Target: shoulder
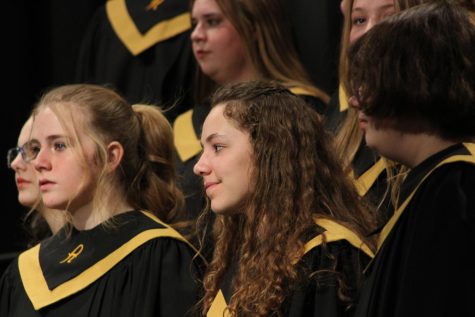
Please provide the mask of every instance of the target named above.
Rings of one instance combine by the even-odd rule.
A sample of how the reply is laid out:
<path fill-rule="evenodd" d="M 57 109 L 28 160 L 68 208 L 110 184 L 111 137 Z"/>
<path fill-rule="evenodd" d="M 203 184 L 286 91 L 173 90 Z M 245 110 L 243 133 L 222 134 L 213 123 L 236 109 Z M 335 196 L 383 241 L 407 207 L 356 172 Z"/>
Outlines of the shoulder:
<path fill-rule="evenodd" d="M 438 210 L 446 210 L 448 214 L 458 210 L 462 212 L 461 216 L 475 218 L 475 165 L 462 162 L 453 162 L 455 163 L 446 164 L 439 167 L 431 174 L 421 186 L 420 192 L 417 196 L 419 201 L 423 199 Z"/>
<path fill-rule="evenodd" d="M 316 88 L 315 90 L 308 88 L 304 86 L 294 86 L 289 88 L 289 91 L 293 94 L 300 97 L 305 101 L 307 105 L 321 115 L 325 113 L 327 106 L 328 96 L 324 95 L 321 96 L 316 93 Z"/>
<path fill-rule="evenodd" d="M 317 228 L 322 228 L 323 232 L 317 235 L 307 242 L 305 246 L 305 252 L 308 252 L 315 248 L 317 248 L 327 244 L 343 244 L 349 247 L 364 253 L 369 257 L 373 257 L 374 255 L 368 245 L 351 229 L 333 220 L 326 218 L 319 218 L 315 220 Z"/>
<path fill-rule="evenodd" d="M 4 271 L 1 276 L 0 283 L 0 292 L 3 293 L 5 287 L 8 287 L 12 285 L 17 281 L 19 280 L 18 261 L 18 256 L 9 263 Z"/>
<path fill-rule="evenodd" d="M 305 246 L 306 252 L 300 263 L 312 271 L 327 270 L 342 272 L 346 272 L 345 275 L 360 275 L 366 265 L 373 258 L 373 253 L 370 249 L 358 236 L 358 235 L 348 228 L 330 219 L 317 219 L 317 226 L 324 229 L 322 233 L 309 240 Z"/>

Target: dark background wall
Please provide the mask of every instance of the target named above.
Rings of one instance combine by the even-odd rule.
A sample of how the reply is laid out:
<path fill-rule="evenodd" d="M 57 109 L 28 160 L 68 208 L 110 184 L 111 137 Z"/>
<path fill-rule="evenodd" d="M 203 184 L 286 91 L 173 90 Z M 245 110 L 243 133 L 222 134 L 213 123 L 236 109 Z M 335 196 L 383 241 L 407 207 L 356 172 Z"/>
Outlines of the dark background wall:
<path fill-rule="evenodd" d="M 83 33 L 96 7 L 104 3 L 104 0 L 46 0 L 40 1 L 24 0 L 6 1 L 3 6 L 4 14 L 2 21 L 2 48 L 3 54 L 1 72 L 2 80 L 1 93 L 2 99 L 0 117 L 3 134 L 0 143 L 0 168 L 3 208 L 0 223 L 0 273 L 9 255 L 25 248 L 25 239 L 21 225 L 21 217 L 27 212 L 17 201 L 17 193 L 14 181 L 14 173 L 6 167 L 6 153 L 9 148 L 16 146 L 19 132 L 30 111 L 33 104 L 44 89 L 52 85 L 69 83 L 73 82 L 77 55 Z M 7 25 L 6 20 L 12 21 Z"/>

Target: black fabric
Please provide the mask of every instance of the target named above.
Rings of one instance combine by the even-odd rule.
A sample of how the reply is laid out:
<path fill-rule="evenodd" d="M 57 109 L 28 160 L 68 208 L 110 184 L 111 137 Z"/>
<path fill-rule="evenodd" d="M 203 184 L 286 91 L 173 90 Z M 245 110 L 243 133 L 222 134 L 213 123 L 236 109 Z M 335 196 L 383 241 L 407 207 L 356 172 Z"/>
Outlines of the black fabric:
<path fill-rule="evenodd" d="M 305 95 L 300 95 L 301 98 L 303 98 L 307 105 L 311 107 L 314 110 L 321 115 L 324 114 L 327 106 L 322 100 L 313 96 Z"/>
<path fill-rule="evenodd" d="M 13 316 L 27 317 L 32 316 L 66 316 L 70 317 L 99 316 L 103 317 L 114 316 L 192 316 L 196 304 L 200 296 L 200 284 L 202 265 L 198 259 L 193 260 L 194 252 L 187 244 L 172 238 L 157 238 L 147 242 L 135 250 L 104 275 L 85 289 L 51 305 L 47 306 L 39 311 L 35 311 L 24 289 L 19 275 L 17 258 L 7 269 L 0 282 L 0 316 L 4 317 Z M 110 236 L 117 236 L 112 231 Z M 95 241 L 99 244 L 103 241 Z"/>
<path fill-rule="evenodd" d="M 329 317 L 352 316 L 353 310 L 353 306 L 348 302 L 343 302 L 338 296 L 338 284 L 336 272 L 341 273 L 339 277 L 343 279 L 349 290 L 348 296 L 355 298 L 361 284 L 363 267 L 368 263 L 370 258 L 345 240 L 336 241 L 328 243 L 325 247 L 319 246 L 309 251 L 298 264 L 301 277 L 301 282 L 297 288 L 289 290 L 289 293 L 280 310 L 283 317 L 298 317 L 302 316 Z M 226 274 L 221 287 L 222 292 L 228 304 L 233 293 L 231 286 L 231 282 L 237 271 L 237 265 L 235 261 Z M 325 270 L 328 272 L 316 274 L 311 274 L 320 270 Z"/>
<path fill-rule="evenodd" d="M 165 20 L 171 19 L 180 14 L 188 12 L 189 4 L 189 0 L 185 0 L 163 1 L 154 11 L 152 8 L 146 9 L 153 0 L 126 0 L 126 6 L 128 12 L 140 33 L 144 34 L 158 23 Z"/>
<path fill-rule="evenodd" d="M 332 95 L 329 102 L 324 114 L 324 125 L 328 130 L 336 135 L 339 129 L 347 115 L 347 111 L 340 111 L 339 92 L 338 88 Z"/>
<path fill-rule="evenodd" d="M 343 17 L 340 10 L 340 1 L 330 0 L 283 0 L 285 11 L 290 20 L 291 28 L 295 40 L 295 44 L 301 60 L 309 75 L 315 84 L 329 94 L 337 89 L 338 81 L 338 68 L 339 50 Z"/>
<path fill-rule="evenodd" d="M 195 155 L 195 156 L 185 161 L 181 161 L 177 155 L 177 163 L 176 161 L 177 173 L 179 176 L 179 185 L 185 195 L 186 204 L 187 208 L 186 209 L 191 219 L 196 219 L 202 211 L 205 204 L 205 196 L 201 177 L 196 176 L 193 171 L 193 168 L 199 159 L 199 155 Z M 200 139 L 203 124 L 210 110 L 210 103 L 206 103 L 194 107 L 192 114 L 192 123 L 196 138 Z"/>
<path fill-rule="evenodd" d="M 191 90 L 196 64 L 191 48 L 190 31 L 184 32 L 169 39 L 155 44 L 136 56 L 132 55 L 115 33 L 107 16 L 104 6 L 101 6 L 97 11 L 92 19 L 81 44 L 76 71 L 76 81 L 98 84 L 109 84 L 119 90 L 131 104 L 138 103 L 149 103 L 158 105 L 167 110 L 165 114 L 172 123 L 176 116 L 190 108 L 192 104 Z M 136 7 L 133 1 L 127 1 L 127 6 L 136 8 L 130 13 L 137 18 L 134 22 L 137 26 L 144 24 L 143 28 L 151 27 L 149 19 L 155 18 L 155 23 L 160 22 L 160 15 L 151 13 L 144 7 Z M 174 7 L 179 4 L 184 9 L 188 8 L 187 1 L 181 1 L 170 6 Z M 157 12 L 167 7 L 163 3 Z M 142 10 L 142 14 L 135 13 L 138 9 Z M 141 18 L 145 19 L 143 24 Z"/>
<path fill-rule="evenodd" d="M 80 231 L 73 229 L 70 238 L 66 238 L 67 234 L 65 227 L 56 235 L 46 240 L 40 244 L 40 251 L 39 255 L 40 265 L 46 281 L 50 290 L 78 275 L 85 270 L 95 264 L 141 232 L 150 229 L 161 229 L 166 228 L 138 211 L 131 211 L 114 217 L 114 224 L 117 228 L 111 228 L 107 229 L 101 226 L 97 226 L 91 230 Z M 68 254 L 78 247 L 78 245 L 82 245 L 83 249 L 81 253 L 69 263 L 65 263 L 64 259 L 68 258 Z M 96 241 L 101 241 L 100 245 Z"/>
<path fill-rule="evenodd" d="M 475 296 L 475 258 L 472 253 L 475 248 L 475 165 L 462 162 L 457 162 L 444 165 L 438 168 L 424 181 L 387 237 L 367 272 L 357 308 L 356 317 L 386 316 L 474 316 L 473 300 Z M 402 188 L 402 202 L 424 176 L 440 161 L 456 154 L 467 153 L 461 144 L 442 151 L 428 159 L 410 172 Z"/>

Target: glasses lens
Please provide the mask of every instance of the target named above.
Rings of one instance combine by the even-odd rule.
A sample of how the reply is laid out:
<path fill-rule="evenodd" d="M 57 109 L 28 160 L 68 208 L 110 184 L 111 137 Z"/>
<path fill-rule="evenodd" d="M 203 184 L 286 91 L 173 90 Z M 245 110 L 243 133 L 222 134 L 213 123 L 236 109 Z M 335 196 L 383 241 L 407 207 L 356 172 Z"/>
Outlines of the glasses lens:
<path fill-rule="evenodd" d="M 10 149 L 9 149 L 7 153 L 7 164 L 8 168 L 11 168 L 11 165 L 12 163 L 16 158 L 19 154 L 20 152 L 20 148 L 18 147 Z"/>
<path fill-rule="evenodd" d="M 24 144 L 21 151 L 22 157 L 25 162 L 29 162 L 35 159 L 38 153 L 38 147 L 36 146 L 31 142 L 28 142 Z"/>

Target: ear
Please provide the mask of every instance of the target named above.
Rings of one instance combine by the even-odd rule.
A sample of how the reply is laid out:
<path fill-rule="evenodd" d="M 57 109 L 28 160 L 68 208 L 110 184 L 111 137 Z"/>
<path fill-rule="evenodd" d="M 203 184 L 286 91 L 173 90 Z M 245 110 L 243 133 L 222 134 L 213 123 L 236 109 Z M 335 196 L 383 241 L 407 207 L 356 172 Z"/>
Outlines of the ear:
<path fill-rule="evenodd" d="M 107 147 L 107 160 L 108 170 L 111 172 L 115 170 L 119 165 L 120 164 L 124 154 L 124 149 L 122 145 L 118 142 L 116 141 L 112 141 Z"/>

